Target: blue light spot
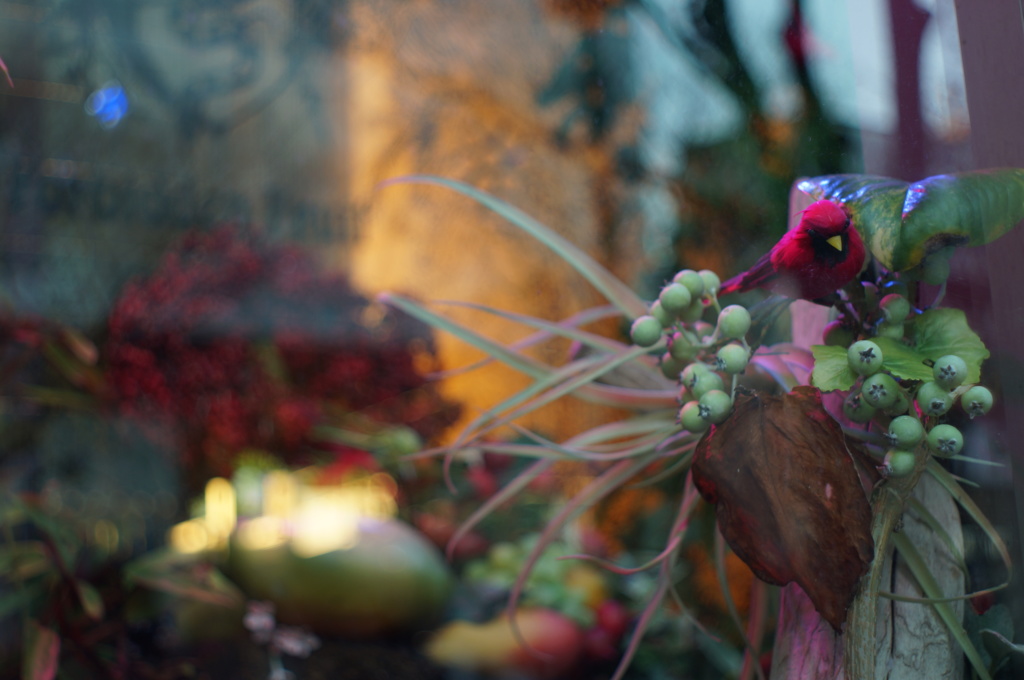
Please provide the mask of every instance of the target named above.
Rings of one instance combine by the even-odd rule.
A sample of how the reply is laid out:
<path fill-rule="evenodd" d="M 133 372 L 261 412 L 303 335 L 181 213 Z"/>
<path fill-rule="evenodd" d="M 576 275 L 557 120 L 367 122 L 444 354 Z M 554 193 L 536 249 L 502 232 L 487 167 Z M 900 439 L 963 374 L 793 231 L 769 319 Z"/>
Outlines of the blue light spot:
<path fill-rule="evenodd" d="M 127 113 L 129 105 L 125 91 L 118 81 L 108 81 L 104 86 L 90 94 L 85 103 L 85 110 L 87 114 L 96 118 L 104 129 L 111 129 L 117 126 Z"/>

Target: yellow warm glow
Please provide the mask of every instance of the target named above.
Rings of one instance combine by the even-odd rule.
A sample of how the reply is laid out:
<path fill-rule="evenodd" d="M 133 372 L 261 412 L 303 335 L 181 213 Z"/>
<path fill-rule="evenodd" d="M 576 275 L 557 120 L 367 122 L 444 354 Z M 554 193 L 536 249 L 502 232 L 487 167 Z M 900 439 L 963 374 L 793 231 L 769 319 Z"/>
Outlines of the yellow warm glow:
<path fill-rule="evenodd" d="M 275 470 L 267 474 L 263 482 L 263 511 L 264 515 L 286 519 L 291 516 L 297 503 L 298 491 L 298 486 L 293 474 L 282 470 Z"/>
<path fill-rule="evenodd" d="M 292 549 L 300 556 L 309 557 L 337 550 L 349 549 L 357 544 L 359 535 L 359 523 L 362 518 L 373 518 L 380 519 L 393 517 L 398 510 L 393 496 L 394 480 L 382 473 L 338 485 L 320 486 L 307 486 L 302 488 L 299 505 L 296 512 L 292 537 Z"/>
<path fill-rule="evenodd" d="M 205 522 L 210 535 L 212 546 L 220 546 L 225 544 L 237 521 L 237 506 L 236 495 L 230 482 L 223 478 L 213 478 L 207 484 L 205 490 Z"/>
<path fill-rule="evenodd" d="M 237 531 L 237 542 L 241 548 L 249 550 L 265 550 L 281 546 L 287 542 L 287 535 L 285 522 L 280 518 L 272 516 L 261 516 L 241 524 Z"/>
<path fill-rule="evenodd" d="M 169 545 L 177 552 L 190 554 L 203 552 L 209 548 L 211 543 L 211 538 L 205 519 L 192 519 L 178 524 L 172 527 L 169 533 Z"/>
<path fill-rule="evenodd" d="M 206 516 L 181 523 L 172 528 L 169 537 L 170 547 L 181 553 L 196 553 L 223 548 L 236 525 L 238 546 L 250 550 L 264 550 L 289 544 L 297 555 L 308 557 L 353 547 L 358 541 L 361 518 L 386 519 L 398 514 L 395 498 L 396 482 L 390 475 L 380 473 L 333 485 L 317 485 L 301 484 L 299 475 L 285 471 L 273 471 L 263 479 L 263 515 L 238 525 L 237 520 L 237 495 L 231 483 L 221 478 L 212 479 L 206 486 L 205 495 Z"/>

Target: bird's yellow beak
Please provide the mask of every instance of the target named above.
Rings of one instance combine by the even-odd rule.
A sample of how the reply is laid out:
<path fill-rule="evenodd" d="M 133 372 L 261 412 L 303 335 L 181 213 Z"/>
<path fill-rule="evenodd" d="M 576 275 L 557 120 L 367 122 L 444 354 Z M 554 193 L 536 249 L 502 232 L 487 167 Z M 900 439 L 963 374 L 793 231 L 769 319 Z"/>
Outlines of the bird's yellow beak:
<path fill-rule="evenodd" d="M 842 251 L 843 248 L 842 237 L 841 235 L 836 235 L 825 240 L 827 243 L 837 250 Z"/>

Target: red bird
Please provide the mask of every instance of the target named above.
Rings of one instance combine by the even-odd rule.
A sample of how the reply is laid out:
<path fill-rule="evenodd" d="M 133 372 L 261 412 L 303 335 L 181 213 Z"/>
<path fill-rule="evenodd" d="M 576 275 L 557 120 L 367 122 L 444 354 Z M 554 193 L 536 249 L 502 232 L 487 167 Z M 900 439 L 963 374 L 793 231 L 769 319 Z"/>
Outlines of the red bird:
<path fill-rule="evenodd" d="M 841 205 L 829 200 L 822 200 L 814 203 L 804 210 L 797 226 L 785 234 L 773 248 L 746 271 L 722 283 L 718 295 L 761 288 L 788 297 L 817 301 L 826 298 L 856 278 L 863 268 L 866 252 L 862 239 L 851 223 L 850 216 Z"/>

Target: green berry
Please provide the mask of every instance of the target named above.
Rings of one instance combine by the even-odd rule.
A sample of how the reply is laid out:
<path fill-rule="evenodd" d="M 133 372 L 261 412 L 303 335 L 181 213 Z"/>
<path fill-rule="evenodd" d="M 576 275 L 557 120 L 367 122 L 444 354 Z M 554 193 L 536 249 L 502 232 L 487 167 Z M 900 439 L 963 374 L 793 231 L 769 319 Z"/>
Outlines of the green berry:
<path fill-rule="evenodd" d="M 699 348 L 692 343 L 684 334 L 677 332 L 670 335 L 669 354 L 674 358 L 683 361 L 690 361 L 697 355 Z"/>
<path fill-rule="evenodd" d="M 661 339 L 663 330 L 662 324 L 654 316 L 644 315 L 634 320 L 630 330 L 630 337 L 635 344 L 641 347 L 650 347 L 656 344 Z"/>
<path fill-rule="evenodd" d="M 851 369 L 857 374 L 866 376 L 874 374 L 881 369 L 883 362 L 883 356 L 881 350 L 877 344 L 869 340 L 862 340 L 852 344 L 848 350 L 848 359 Z"/>
<path fill-rule="evenodd" d="M 712 389 L 703 394 L 698 401 L 698 405 L 700 416 L 711 424 L 718 424 L 724 421 L 730 415 L 732 408 L 732 401 L 728 394 L 719 389 Z"/>
<path fill-rule="evenodd" d="M 661 304 L 660 300 L 656 300 L 651 305 L 649 309 L 649 314 L 657 319 L 661 324 L 663 328 L 667 328 L 671 326 L 675 323 L 676 319 L 675 315 L 669 313 Z"/>
<path fill-rule="evenodd" d="M 695 433 L 702 432 L 708 428 L 711 423 L 701 416 L 700 407 L 697 401 L 690 401 L 683 406 L 679 414 L 680 425 L 686 430 Z"/>
<path fill-rule="evenodd" d="M 678 314 L 686 310 L 690 305 L 692 300 L 692 296 L 689 290 L 685 285 L 678 283 L 670 283 L 661 290 L 658 299 L 664 309 L 671 314 Z"/>
<path fill-rule="evenodd" d="M 974 385 L 961 395 L 961 405 L 971 418 L 987 413 L 993 407 L 993 396 L 990 390 L 980 385 Z"/>
<path fill-rule="evenodd" d="M 957 355 L 946 355 L 937 359 L 933 367 L 933 371 L 934 381 L 946 390 L 952 390 L 962 384 L 966 377 L 968 368 L 965 361 Z"/>
<path fill-rule="evenodd" d="M 918 389 L 916 399 L 921 412 L 929 416 L 939 416 L 945 414 L 953 404 L 953 398 L 949 391 L 943 388 L 935 382 L 930 381 L 922 384 Z"/>
<path fill-rule="evenodd" d="M 729 374 L 734 375 L 741 373 L 745 370 L 749 360 L 749 353 L 747 349 L 738 343 L 730 343 L 720 348 L 717 353 L 716 368 Z"/>
<path fill-rule="evenodd" d="M 917 456 L 914 451 L 896 448 L 889 450 L 885 455 L 882 467 L 886 476 L 897 477 L 905 476 L 909 474 L 914 470 L 917 463 Z"/>
<path fill-rule="evenodd" d="M 876 332 L 877 336 L 890 339 L 901 340 L 905 334 L 904 323 L 895 323 L 883 322 L 878 325 Z"/>
<path fill-rule="evenodd" d="M 911 308 L 910 302 L 903 296 L 895 293 L 891 293 L 883 297 L 879 302 L 879 306 L 883 314 L 885 321 L 892 324 L 902 324 L 910 314 Z"/>
<path fill-rule="evenodd" d="M 939 424 L 934 427 L 928 432 L 927 439 L 929 448 L 937 455 L 945 457 L 953 456 L 959 453 L 963 446 L 963 436 L 959 429 L 951 425 L 945 424 Z"/>
<path fill-rule="evenodd" d="M 704 321 L 697 321 L 692 327 L 694 333 L 703 340 L 705 339 L 713 333 L 715 329 L 711 324 Z"/>
<path fill-rule="evenodd" d="M 687 361 L 676 359 L 667 353 L 662 355 L 659 368 L 666 379 L 676 381 L 680 380 L 680 374 L 687 366 Z"/>
<path fill-rule="evenodd" d="M 896 401 L 891 405 L 885 408 L 884 411 L 888 416 L 899 416 L 907 413 L 910 406 L 910 402 L 904 390 L 900 389 L 898 393 Z"/>
<path fill-rule="evenodd" d="M 852 421 L 858 423 L 865 423 L 871 420 L 874 416 L 877 409 L 869 404 L 862 398 L 861 394 L 856 392 L 850 394 L 844 402 L 843 407 L 844 414 Z"/>
<path fill-rule="evenodd" d="M 695 398 L 700 399 L 708 392 L 714 390 L 724 390 L 724 383 L 721 377 L 715 372 L 709 372 L 698 375 L 696 382 L 688 387 Z"/>
<path fill-rule="evenodd" d="M 846 326 L 842 320 L 837 319 L 829 323 L 825 328 L 823 332 L 823 344 L 830 346 L 849 347 L 849 345 L 855 341 L 855 334 L 853 330 Z"/>
<path fill-rule="evenodd" d="M 743 339 L 751 327 L 751 317 L 748 310 L 744 307 L 740 305 L 729 305 L 722 309 L 718 317 L 718 329 L 722 337 L 733 339 Z"/>
<path fill-rule="evenodd" d="M 705 311 L 705 305 L 700 297 L 695 297 L 688 308 L 678 314 L 679 319 L 686 323 L 695 323 L 700 321 Z"/>
<path fill-rule="evenodd" d="M 695 362 L 686 366 L 682 371 L 680 377 L 681 383 L 688 388 L 692 388 L 697 382 L 700 376 L 713 373 L 711 367 L 704 363 L 700 362 Z"/>
<path fill-rule="evenodd" d="M 895 404 L 900 390 L 895 380 L 889 374 L 878 372 L 865 379 L 861 388 L 861 395 L 868 404 L 877 408 L 886 408 Z"/>
<path fill-rule="evenodd" d="M 890 422 L 886 438 L 893 447 L 904 449 L 912 449 L 923 439 L 925 434 L 924 427 L 918 419 L 912 416 L 903 415 L 895 418 Z"/>
<path fill-rule="evenodd" d="M 693 298 L 700 298 L 705 292 L 703 279 L 698 272 L 691 269 L 686 269 L 677 273 L 673 278 L 673 282 L 681 284 L 688 288 Z"/>
<path fill-rule="evenodd" d="M 704 284 L 704 292 L 709 295 L 717 295 L 721 282 L 719 276 L 714 272 L 708 269 L 704 269 L 697 272 Z"/>

